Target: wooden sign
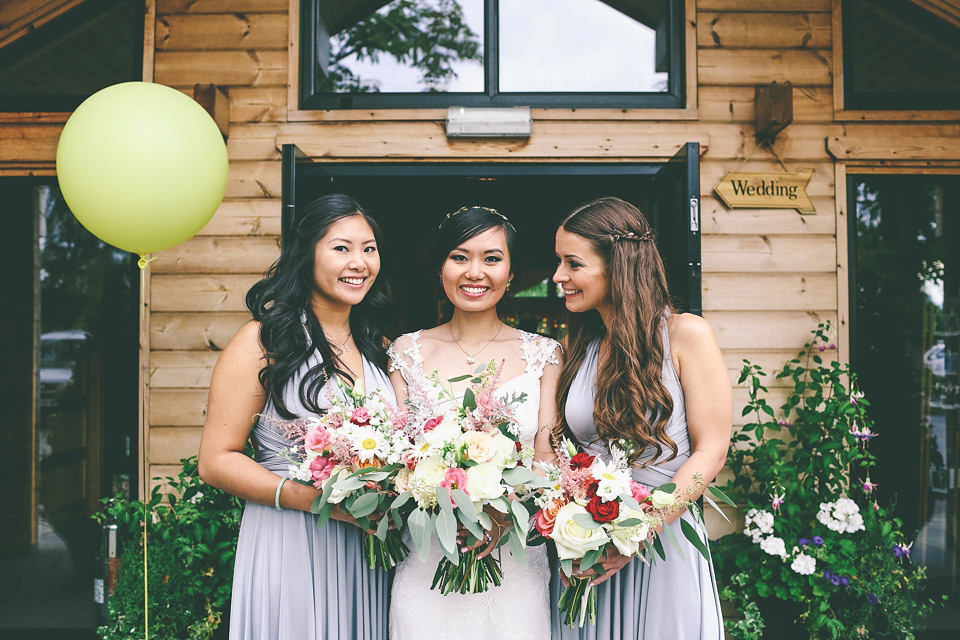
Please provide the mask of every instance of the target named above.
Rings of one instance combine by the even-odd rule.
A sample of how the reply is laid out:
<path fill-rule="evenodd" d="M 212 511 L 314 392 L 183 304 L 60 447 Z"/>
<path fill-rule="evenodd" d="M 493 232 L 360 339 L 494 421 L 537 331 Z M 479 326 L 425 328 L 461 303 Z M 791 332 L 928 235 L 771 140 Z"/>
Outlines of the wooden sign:
<path fill-rule="evenodd" d="M 727 172 L 715 188 L 715 192 L 728 208 L 796 209 L 800 214 L 815 214 L 816 210 L 806 192 L 806 188 L 813 174 L 815 169 L 802 169 L 791 173 L 739 172 Z"/>

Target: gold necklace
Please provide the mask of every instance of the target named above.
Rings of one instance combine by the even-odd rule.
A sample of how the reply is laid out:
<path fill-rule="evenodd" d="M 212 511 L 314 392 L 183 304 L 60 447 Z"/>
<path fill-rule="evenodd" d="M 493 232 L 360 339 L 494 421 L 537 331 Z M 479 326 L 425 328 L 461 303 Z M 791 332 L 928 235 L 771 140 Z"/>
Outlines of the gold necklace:
<path fill-rule="evenodd" d="M 349 350 L 347 343 L 352 335 L 352 330 L 350 330 L 346 338 L 342 341 L 336 339 L 324 332 L 325 337 L 327 337 L 328 341 L 340 344 L 340 347 L 335 344 L 331 344 L 331 347 L 337 351 L 339 355 L 348 352 Z"/>
<path fill-rule="evenodd" d="M 466 361 L 468 365 L 473 365 L 476 361 L 476 356 L 488 347 L 498 336 L 504 324 L 501 322 L 494 336 L 483 345 L 483 347 L 471 355 L 461 345 L 453 333 L 452 328 L 450 328 L 451 337 L 452 337 L 455 343 L 462 352 L 467 356 Z"/>

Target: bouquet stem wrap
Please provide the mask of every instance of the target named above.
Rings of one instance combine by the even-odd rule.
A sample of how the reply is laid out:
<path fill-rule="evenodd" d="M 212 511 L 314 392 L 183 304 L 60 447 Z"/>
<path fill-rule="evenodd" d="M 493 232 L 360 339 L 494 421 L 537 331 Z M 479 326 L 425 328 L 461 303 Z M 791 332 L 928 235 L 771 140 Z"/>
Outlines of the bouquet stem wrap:
<path fill-rule="evenodd" d="M 596 623 L 596 594 L 591 582 L 592 578 L 571 577 L 569 586 L 565 588 L 560 597 L 557 607 L 563 616 L 563 621 L 568 627 L 573 628 L 575 624 L 582 629 L 588 616 L 592 625 Z"/>

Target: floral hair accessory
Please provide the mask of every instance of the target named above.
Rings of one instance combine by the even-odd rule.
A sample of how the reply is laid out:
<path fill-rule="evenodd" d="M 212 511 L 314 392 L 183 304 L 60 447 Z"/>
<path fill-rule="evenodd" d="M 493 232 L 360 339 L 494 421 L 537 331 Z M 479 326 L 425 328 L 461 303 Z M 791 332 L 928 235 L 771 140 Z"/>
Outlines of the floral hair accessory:
<path fill-rule="evenodd" d="M 473 206 L 465 206 L 453 212 L 447 214 L 438 226 L 438 228 L 442 228 L 446 221 L 455 216 L 463 212 L 473 209 L 477 209 L 482 210 L 500 217 L 508 225 L 516 232 L 515 228 L 506 216 L 495 209 L 482 206 L 475 205 Z"/>
<path fill-rule="evenodd" d="M 639 234 L 632 231 L 622 232 L 615 227 L 614 228 L 610 235 L 615 243 L 622 240 L 633 241 L 652 241 L 654 237 L 653 229 L 651 229 Z"/>

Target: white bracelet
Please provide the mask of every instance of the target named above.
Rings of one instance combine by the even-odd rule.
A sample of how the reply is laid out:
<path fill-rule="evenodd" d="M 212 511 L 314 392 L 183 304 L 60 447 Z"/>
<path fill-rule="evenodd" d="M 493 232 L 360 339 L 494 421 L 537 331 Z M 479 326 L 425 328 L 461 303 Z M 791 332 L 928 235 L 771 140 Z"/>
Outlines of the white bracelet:
<path fill-rule="evenodd" d="M 275 497 L 275 506 L 278 511 L 282 511 L 284 509 L 280 504 L 280 498 L 281 490 L 284 484 L 288 479 L 287 477 L 282 477 L 277 487 Z"/>

